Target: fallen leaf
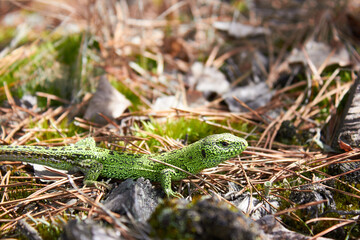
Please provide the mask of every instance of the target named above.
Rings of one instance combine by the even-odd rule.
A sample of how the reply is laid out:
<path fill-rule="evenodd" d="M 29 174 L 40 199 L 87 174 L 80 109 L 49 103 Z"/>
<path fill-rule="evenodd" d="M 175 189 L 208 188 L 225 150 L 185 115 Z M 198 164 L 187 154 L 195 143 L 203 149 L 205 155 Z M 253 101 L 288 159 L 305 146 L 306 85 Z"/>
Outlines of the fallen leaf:
<path fill-rule="evenodd" d="M 112 119 L 119 117 L 131 104 L 131 103 L 124 95 L 119 92 L 110 84 L 105 76 L 101 76 L 97 89 L 90 101 L 85 113 L 84 117 L 85 119 L 93 121 L 97 123 L 104 124 L 108 122 L 103 118 L 97 113 L 100 113 Z"/>

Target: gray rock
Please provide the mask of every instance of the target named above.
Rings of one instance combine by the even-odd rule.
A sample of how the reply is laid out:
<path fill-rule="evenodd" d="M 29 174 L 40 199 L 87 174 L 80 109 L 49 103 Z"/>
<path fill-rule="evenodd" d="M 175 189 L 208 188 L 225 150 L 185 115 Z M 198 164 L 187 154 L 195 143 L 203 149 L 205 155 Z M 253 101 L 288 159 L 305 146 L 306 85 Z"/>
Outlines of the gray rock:
<path fill-rule="evenodd" d="M 218 21 L 213 23 L 214 28 L 224 31 L 228 32 L 229 35 L 234 37 L 237 38 L 248 38 L 252 37 L 268 35 L 271 33 L 269 29 L 263 27 L 253 26 L 246 24 L 245 24 L 238 22 L 222 22 Z"/>
<path fill-rule="evenodd" d="M 327 202 L 320 204 L 310 206 L 304 209 L 310 218 L 316 218 L 319 214 L 323 213 L 327 209 L 336 209 L 335 201 L 332 194 L 324 185 L 320 184 L 311 184 L 300 187 L 300 191 L 292 191 L 289 197 L 290 200 L 299 205 L 306 204 L 306 203 L 315 202 L 323 200 L 326 200 Z"/>
<path fill-rule="evenodd" d="M 301 240 L 305 240 L 312 239 L 312 237 L 310 236 L 306 236 L 287 229 L 283 226 L 276 220 L 274 216 L 270 215 L 268 215 L 264 217 L 256 221 L 256 222 L 261 228 L 265 233 L 268 238 L 268 239 L 275 240 L 292 239 Z M 326 240 L 330 238 L 319 237 L 318 240 Z"/>
<path fill-rule="evenodd" d="M 248 111 L 247 109 L 243 107 L 240 103 L 235 100 L 234 97 L 242 101 L 247 104 L 250 108 L 255 109 L 266 105 L 270 100 L 273 95 L 273 91 L 271 91 L 265 82 L 262 82 L 254 85 L 250 85 L 243 87 L 239 87 L 224 95 L 225 100 L 231 112 L 235 112 Z"/>
<path fill-rule="evenodd" d="M 229 202 L 233 204 L 240 210 L 243 212 L 248 213 L 251 218 L 255 220 L 257 220 L 264 216 L 268 215 L 269 214 L 275 213 L 275 212 L 274 208 L 270 206 L 270 204 L 264 201 L 259 201 L 255 196 L 251 197 L 250 193 L 247 192 L 243 194 L 238 198 Z M 279 204 L 280 205 L 278 200 L 274 198 L 269 198 L 268 201 L 275 207 L 279 207 Z"/>
<path fill-rule="evenodd" d="M 161 96 L 163 97 L 158 97 L 152 107 L 153 110 L 159 111 L 164 110 L 168 110 L 172 108 L 184 108 L 184 106 L 181 99 L 179 97 L 175 96 Z"/>
<path fill-rule="evenodd" d="M 191 88 L 204 93 L 205 96 L 210 96 L 212 92 L 220 95 L 228 92 L 230 88 L 230 84 L 223 73 L 217 69 L 213 67 L 208 67 L 199 62 L 195 62 L 191 68 L 191 76 L 186 80 Z"/>
<path fill-rule="evenodd" d="M 69 221 L 65 227 L 64 226 L 64 231 L 61 237 L 62 240 L 117 240 L 122 239 L 120 232 L 115 230 L 112 228 L 103 226 L 100 224 L 93 221 L 89 219 L 83 220 L 85 221 L 73 220 Z"/>
<path fill-rule="evenodd" d="M 360 170 L 354 171 L 353 170 L 360 168 L 360 163 L 355 161 L 352 161 L 352 159 L 344 159 L 344 161 L 348 161 L 347 162 L 336 164 L 331 164 L 329 167 L 329 174 L 333 175 L 333 176 L 344 173 L 349 172 L 349 173 L 343 175 L 340 179 L 352 184 L 359 184 L 360 182 Z"/>
<path fill-rule="evenodd" d="M 350 57 L 348 52 L 345 47 L 346 46 L 341 46 L 335 49 L 336 50 L 334 54 L 333 52 L 334 48 L 327 44 L 321 42 L 317 42 L 312 40 L 313 41 L 308 41 L 305 45 L 305 50 L 310 60 L 314 65 L 318 69 L 323 65 L 326 60 L 326 66 L 337 64 L 341 66 L 346 66 L 351 64 Z M 289 64 L 300 63 L 307 65 L 309 60 L 306 58 L 302 49 L 294 48 L 290 54 L 287 60 Z"/>
<path fill-rule="evenodd" d="M 120 184 L 117 188 L 113 189 L 103 203 L 105 207 L 114 212 L 124 215 L 131 214 L 134 219 L 141 222 L 145 222 L 150 216 L 157 206 L 160 200 L 163 195 L 160 190 L 155 190 L 150 181 L 143 178 L 140 178 L 135 181 L 132 179 L 128 179 Z"/>

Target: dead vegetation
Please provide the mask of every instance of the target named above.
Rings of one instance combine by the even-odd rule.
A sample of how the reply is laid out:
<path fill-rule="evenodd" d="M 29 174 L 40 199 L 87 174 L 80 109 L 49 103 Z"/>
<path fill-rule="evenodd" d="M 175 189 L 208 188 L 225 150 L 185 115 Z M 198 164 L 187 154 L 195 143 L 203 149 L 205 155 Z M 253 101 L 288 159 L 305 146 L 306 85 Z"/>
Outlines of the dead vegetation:
<path fill-rule="evenodd" d="M 343 177 L 358 170 L 332 175 L 327 170 L 330 165 L 359 160 L 358 148 L 351 148 L 346 153 L 328 153 L 316 146 L 320 131 L 327 124 L 356 77 L 358 54 L 358 37 L 347 21 L 360 22 L 353 17 L 359 12 L 350 1 L 305 1 L 299 6 L 299 1 L 253 1 L 254 6 L 245 6 L 245 1 L 235 1 L 231 4 L 219 1 L 102 1 L 76 1 L 58 0 L 47 3 L 35 0 L 27 2 L 19 1 L 0 4 L 16 12 L 15 6 L 43 17 L 43 23 L 28 29 L 25 44 L 10 40 L 14 44 L 0 45 L 0 75 L 4 76 L 0 90 L 3 102 L 0 107 L 1 144 L 32 144 L 52 146 L 73 143 L 85 136 L 91 135 L 100 143 L 126 142 L 112 147 L 126 147 L 129 151 L 142 152 L 154 151 L 148 143 L 149 139 L 156 139 L 158 148 L 169 150 L 183 146 L 174 136 L 162 135 L 143 126 L 144 122 L 156 122 L 165 127 L 165 119 L 186 121 L 195 120 L 208 127 L 246 137 L 250 146 L 239 158 L 228 161 L 215 168 L 205 170 L 200 179 L 192 177 L 179 182 L 179 192 L 185 192 L 190 181 L 192 191 L 232 197 L 229 181 L 242 188 L 234 196 L 249 192 L 267 204 L 270 196 L 277 197 L 284 204 L 274 207 L 277 218 L 291 228 L 296 229 L 288 218 L 302 226 L 314 239 L 344 226 L 358 224 L 358 213 L 310 217 L 298 210 L 328 202 L 324 199 L 298 205 L 289 199 L 290 192 L 307 191 L 303 186 L 320 185 L 338 197 L 337 210 L 346 211 L 357 211 L 360 194 L 358 186 L 345 181 Z M 124 236 L 131 236 L 122 217 L 105 209 L 100 202 L 105 193 L 95 188 L 79 188 L 81 177 L 59 176 L 54 183 L 44 184 L 24 172 L 16 176 L 11 166 L 1 175 L 0 236 L 3 237 L 14 228 L 20 219 L 56 225 L 75 216 L 105 220 L 121 231 Z M 79 29 L 77 33 L 81 36 L 70 98 L 49 92 L 36 91 L 36 97 L 46 99 L 46 106 L 40 109 L 36 104 L 29 108 L 14 90 L 37 77 L 37 71 L 15 69 L 14 64 L 48 54 L 40 47 L 45 41 L 53 42 L 54 36 L 71 34 L 73 24 Z M 133 109 L 118 116 L 100 115 L 106 124 L 96 123 L 82 117 L 90 98 L 89 92 L 94 90 L 96 74 L 89 73 L 88 68 L 99 68 L 114 83 L 119 83 L 138 101 Z M 222 69 L 230 86 L 224 93 L 208 94 L 198 89 L 200 82 L 193 84 L 188 80 L 196 61 L 202 61 L 204 68 Z M 261 94 L 271 94 L 271 99 L 255 109 L 248 100 L 233 95 L 234 104 L 226 100 L 227 94 L 239 86 L 256 86 L 261 80 L 270 88 Z M 153 109 L 156 100 L 165 96 L 176 96 L 176 104 L 166 109 Z M 237 21 L 253 28 L 248 35 L 237 37 Z M 279 134 L 284 128 L 284 123 L 290 123 L 290 134 L 285 132 L 286 144 Z M 231 103 L 244 110 L 230 113 Z M 52 30 L 42 38 L 36 36 L 48 28 Z M 328 222 L 321 227 L 315 226 L 317 222 Z M 265 194 L 265 185 L 270 183 L 270 189 Z M 31 67 L 31 61 L 19 68 Z M 24 165 L 16 164 L 16 173 Z M 27 21 L 23 14 L 17 21 Z M 24 33 L 18 28 L 17 36 Z M 54 70 L 43 74 L 55 74 Z M 9 71 L 15 78 L 10 80 Z M 317 48 L 315 43 L 324 44 Z M 248 214 L 255 210 L 248 208 Z M 235 24 L 226 26 L 230 21 Z"/>

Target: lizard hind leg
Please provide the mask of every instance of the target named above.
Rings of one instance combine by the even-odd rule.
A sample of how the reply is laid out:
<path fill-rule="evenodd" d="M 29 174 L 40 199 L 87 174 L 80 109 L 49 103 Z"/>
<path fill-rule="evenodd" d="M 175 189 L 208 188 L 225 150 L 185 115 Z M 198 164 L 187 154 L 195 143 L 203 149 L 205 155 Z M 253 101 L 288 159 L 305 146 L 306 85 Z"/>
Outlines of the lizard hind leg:
<path fill-rule="evenodd" d="M 94 186 L 100 190 L 100 186 L 102 186 L 108 189 L 109 189 L 109 187 L 107 183 L 97 181 L 103 169 L 103 165 L 97 161 L 93 159 L 84 159 L 86 160 L 81 160 L 79 163 L 80 169 L 85 175 L 84 181 L 84 185 L 89 186 Z"/>
<path fill-rule="evenodd" d="M 172 197 L 183 198 L 183 197 L 180 193 L 174 192 L 171 188 L 171 181 L 172 177 L 176 175 L 176 173 L 174 169 L 166 168 L 167 169 L 163 169 L 160 174 L 160 181 L 163 189 L 167 196 L 168 197 Z"/>

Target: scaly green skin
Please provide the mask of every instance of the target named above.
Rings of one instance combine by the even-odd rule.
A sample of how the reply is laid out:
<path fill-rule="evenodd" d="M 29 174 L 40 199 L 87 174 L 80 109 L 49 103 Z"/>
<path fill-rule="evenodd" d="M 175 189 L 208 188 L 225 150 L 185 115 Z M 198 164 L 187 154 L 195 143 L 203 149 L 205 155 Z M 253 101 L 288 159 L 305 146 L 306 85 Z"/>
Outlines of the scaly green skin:
<path fill-rule="evenodd" d="M 77 142 L 74 146 L 54 147 L 26 146 L 12 146 L 4 145 L 0 146 L 0 160 L 7 161 L 21 161 L 39 164 L 70 171 L 82 171 L 85 175 L 84 184 L 89 185 L 95 184 L 99 176 L 109 178 L 123 179 L 144 177 L 151 180 L 160 182 L 167 196 L 181 197 L 181 195 L 172 191 L 171 186 L 171 180 L 179 180 L 187 177 L 186 173 L 160 163 L 152 161 L 150 158 L 155 159 L 176 166 L 193 174 L 197 174 L 203 169 L 217 166 L 220 163 L 238 155 L 248 146 L 247 141 L 228 133 L 223 134 L 212 135 L 187 146 L 181 149 L 159 154 L 137 154 L 123 153 L 102 148 L 97 147 L 93 138 L 87 138 Z"/>

